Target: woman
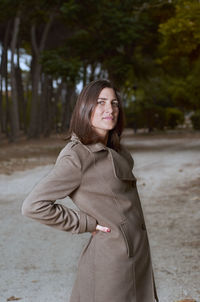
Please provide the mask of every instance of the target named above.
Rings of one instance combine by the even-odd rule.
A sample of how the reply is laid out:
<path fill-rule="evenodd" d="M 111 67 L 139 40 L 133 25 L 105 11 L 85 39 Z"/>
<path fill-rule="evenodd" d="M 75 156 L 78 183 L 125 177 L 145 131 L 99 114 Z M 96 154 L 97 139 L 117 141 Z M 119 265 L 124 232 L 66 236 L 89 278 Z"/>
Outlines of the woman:
<path fill-rule="evenodd" d="M 144 219 L 136 185 L 136 179 L 132 173 L 133 163 L 132 156 L 119 144 L 123 126 L 123 115 L 122 106 L 119 94 L 110 82 L 106 80 L 96 80 L 85 86 L 79 96 L 72 116 L 70 128 L 70 140 L 60 153 L 53 169 L 33 190 L 23 203 L 22 213 L 47 225 L 66 231 L 76 233 L 91 232 L 92 234 L 80 257 L 77 276 L 72 292 L 70 302 L 151 302 L 158 301 L 154 281 L 148 239 Z M 55 200 L 69 196 L 80 210 L 78 211 L 68 208 L 60 204 L 55 204 Z"/>

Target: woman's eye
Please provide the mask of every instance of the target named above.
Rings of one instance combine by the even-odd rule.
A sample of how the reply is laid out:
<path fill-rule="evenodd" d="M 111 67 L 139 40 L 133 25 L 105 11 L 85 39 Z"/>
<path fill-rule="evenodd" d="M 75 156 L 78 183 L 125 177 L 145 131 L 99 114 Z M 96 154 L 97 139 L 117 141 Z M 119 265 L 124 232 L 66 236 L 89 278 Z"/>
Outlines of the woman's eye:
<path fill-rule="evenodd" d="M 112 103 L 111 101 L 111 106 L 115 108 L 118 108 L 119 107 L 119 103 L 117 101 L 113 101 Z M 106 107 L 106 102 L 104 100 L 101 100 L 97 101 L 97 104 L 103 106 L 105 105 Z"/>
<path fill-rule="evenodd" d="M 97 104 L 104 105 L 105 102 L 103 101 L 98 101 Z"/>
<path fill-rule="evenodd" d="M 114 102 L 111 104 L 115 107 L 119 107 L 119 106 L 118 102 Z"/>

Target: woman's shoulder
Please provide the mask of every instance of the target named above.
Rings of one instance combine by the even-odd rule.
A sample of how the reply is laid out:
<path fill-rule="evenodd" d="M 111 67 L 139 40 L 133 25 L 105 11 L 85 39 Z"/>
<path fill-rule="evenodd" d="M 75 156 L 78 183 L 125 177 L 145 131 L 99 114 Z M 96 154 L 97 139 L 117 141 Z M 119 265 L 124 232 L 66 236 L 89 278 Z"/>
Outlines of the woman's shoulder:
<path fill-rule="evenodd" d="M 57 161 L 61 158 L 65 157 L 69 157 L 76 162 L 80 162 L 82 166 L 86 158 L 88 158 L 88 154 L 89 152 L 87 148 L 78 140 L 74 140 L 73 138 L 69 140 L 60 152 L 58 156 Z"/>
<path fill-rule="evenodd" d="M 121 145 L 121 152 L 120 150 L 121 153 L 133 167 L 134 164 L 134 160 L 131 154 L 125 146 Z"/>

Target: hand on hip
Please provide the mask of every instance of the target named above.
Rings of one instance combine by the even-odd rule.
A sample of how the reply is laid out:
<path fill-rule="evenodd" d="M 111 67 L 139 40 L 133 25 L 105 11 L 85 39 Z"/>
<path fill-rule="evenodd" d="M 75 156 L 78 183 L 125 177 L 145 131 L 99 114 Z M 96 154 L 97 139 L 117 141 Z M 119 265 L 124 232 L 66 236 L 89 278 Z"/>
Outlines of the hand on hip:
<path fill-rule="evenodd" d="M 95 235 L 96 233 L 96 231 L 98 231 L 107 232 L 105 233 L 110 232 L 111 232 L 111 229 L 107 227 L 103 226 L 97 224 L 96 229 L 97 230 L 91 233 L 93 234 L 91 235 Z"/>

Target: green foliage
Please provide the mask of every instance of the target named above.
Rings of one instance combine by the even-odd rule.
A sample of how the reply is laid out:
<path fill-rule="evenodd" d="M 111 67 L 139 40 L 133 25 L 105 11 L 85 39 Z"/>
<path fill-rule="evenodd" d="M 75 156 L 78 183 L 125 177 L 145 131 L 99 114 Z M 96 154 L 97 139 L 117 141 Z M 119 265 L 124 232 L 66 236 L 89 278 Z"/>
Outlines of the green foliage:
<path fill-rule="evenodd" d="M 167 108 L 166 111 L 166 125 L 171 128 L 173 129 L 184 122 L 184 116 L 183 111 L 182 113 L 179 109 L 175 108 Z"/>
<path fill-rule="evenodd" d="M 127 107 L 125 108 L 126 124 L 126 126 L 132 128 L 136 131 L 139 128 L 144 128 L 145 124 L 145 122 L 143 118 L 142 117 L 142 112 L 140 106 L 139 107 L 137 103 L 132 103 Z"/>
<path fill-rule="evenodd" d="M 188 75 L 187 78 L 187 93 L 189 96 L 190 100 L 190 104 L 191 104 L 190 108 L 196 110 L 200 110 L 200 83 L 199 79 L 200 69 L 200 57 L 195 63 L 192 70 L 191 71 Z"/>
<path fill-rule="evenodd" d="M 39 46 L 45 26 L 50 17 L 53 13 L 54 17 L 40 60 L 42 67 L 42 72 L 52 77 L 52 81 L 58 79 L 66 83 L 66 87 L 75 86 L 80 82 L 85 83 L 95 78 L 108 77 L 122 92 L 126 99 L 126 106 L 127 126 L 135 128 L 163 129 L 167 127 L 175 127 L 183 121 L 183 112 L 200 110 L 200 83 L 199 79 L 200 69 L 200 1 L 179 0 L 167 1 L 152 0 L 148 1 L 135 0 L 113 1 L 101 0 L 97 1 L 91 0 L 85 1 L 67 0 L 1 0 L 0 5 L 0 41 L 2 46 L 9 19 L 11 25 L 8 39 L 12 38 L 12 22 L 17 12 L 20 12 L 21 21 L 18 46 L 31 56 L 33 49 L 33 40 L 30 34 L 32 25 L 35 25 L 35 45 Z M 26 120 L 30 120 L 31 91 L 28 99 Z M 58 119 L 61 119 L 62 105 L 60 101 L 57 105 Z M 33 69 L 28 75 L 23 74 L 24 83 L 29 83 Z M 34 56 L 33 54 L 32 68 L 34 69 Z M 3 100 L 3 110 L 5 110 Z"/>
<path fill-rule="evenodd" d="M 63 3 L 63 4 L 60 8 L 60 10 L 63 14 L 64 16 L 67 20 L 72 19 L 70 20 L 75 20 L 77 21 L 76 17 L 78 12 L 79 12 L 79 6 L 77 2 L 73 0 L 69 0 L 69 1 Z"/>
<path fill-rule="evenodd" d="M 178 1 L 177 6 L 176 4 L 174 15 L 165 22 L 159 25 L 159 31 L 161 35 L 160 53 L 160 57 L 156 59 L 157 63 L 168 73 L 170 80 L 169 90 L 174 106 L 178 106 L 181 110 L 196 110 L 200 108 L 200 89 L 199 85 L 200 59 L 200 14 L 200 2 L 195 0 L 190 1 L 186 0 L 187 1 Z"/>
<path fill-rule="evenodd" d="M 176 5 L 176 11 L 175 15 L 166 22 L 159 25 L 159 30 L 163 37 L 162 47 L 165 52 L 164 60 L 166 60 L 172 57 L 176 58 L 179 56 L 189 56 L 191 60 L 196 58 L 199 54 L 200 40 L 200 2 L 192 0 L 194 1 L 182 1 Z"/>
<path fill-rule="evenodd" d="M 193 114 L 191 118 L 192 124 L 194 129 L 199 130 L 200 130 L 200 110 L 197 111 Z"/>
<path fill-rule="evenodd" d="M 57 50 L 48 51 L 44 51 L 41 57 L 41 63 L 43 67 L 43 71 L 48 74 L 49 74 L 55 77 L 53 78 L 58 78 L 60 77 L 71 83 L 76 83 L 79 79 L 78 74 L 79 76 L 79 71 L 81 66 L 81 62 L 79 58 L 78 57 L 74 57 L 66 56 L 67 52 L 65 54 L 65 49 L 59 49 L 56 51 Z"/>
<path fill-rule="evenodd" d="M 150 104 L 141 100 L 137 101 L 136 99 L 136 101 L 129 104 L 125 109 L 126 120 L 127 126 L 132 128 L 136 130 L 140 128 L 148 128 L 150 132 L 154 129 L 158 129 L 163 130 L 166 125 L 165 110 L 165 109 L 160 106 L 154 104 Z"/>
<path fill-rule="evenodd" d="M 67 40 L 68 40 L 67 47 L 73 55 L 80 58 L 85 65 L 96 64 L 101 67 L 101 71 L 107 71 L 110 79 L 121 89 L 127 84 L 130 76 L 141 75 L 147 75 L 147 65 L 149 74 L 153 66 L 151 56 L 154 56 L 156 47 L 157 37 L 157 30 L 159 23 L 158 15 L 162 5 L 157 8 L 155 4 L 158 1 L 149 1 L 148 5 L 142 1 L 134 1 L 130 0 L 124 1 L 110 1 L 104 0 L 96 1 L 90 0 L 86 2 L 76 2 L 72 0 L 61 6 L 62 17 L 65 21 L 67 26 L 73 29 Z M 168 11 L 165 6 L 164 10 Z M 156 9 L 157 15 L 155 13 Z"/>
<path fill-rule="evenodd" d="M 125 110 L 127 126 L 132 128 L 136 130 L 139 128 L 147 128 L 151 131 L 154 129 L 162 130 L 167 127 L 174 129 L 175 128 L 179 125 L 183 124 L 184 120 L 184 115 L 179 109 L 175 108 L 164 108 L 160 106 L 151 106 L 147 104 L 140 104 L 134 103 L 136 104 L 132 104 L 127 108 L 125 108 Z"/>
<path fill-rule="evenodd" d="M 187 78 L 172 78 L 170 79 L 169 88 L 169 93 L 171 96 L 172 103 L 168 105 L 172 105 L 173 104 L 175 106 L 186 110 L 191 108 L 191 102 L 188 90 L 188 85 Z"/>
<path fill-rule="evenodd" d="M 144 121 L 145 121 L 144 126 L 150 130 L 148 131 L 152 131 L 154 129 L 163 129 L 165 125 L 165 110 L 161 106 L 145 103 L 141 108 L 141 115 Z"/>

